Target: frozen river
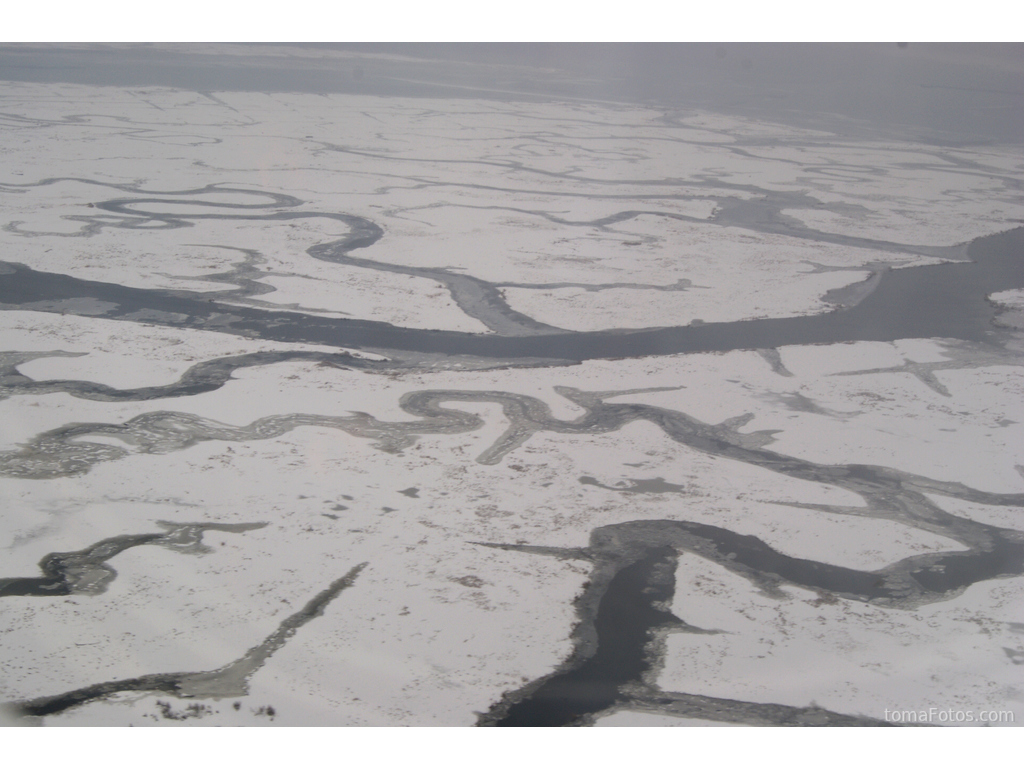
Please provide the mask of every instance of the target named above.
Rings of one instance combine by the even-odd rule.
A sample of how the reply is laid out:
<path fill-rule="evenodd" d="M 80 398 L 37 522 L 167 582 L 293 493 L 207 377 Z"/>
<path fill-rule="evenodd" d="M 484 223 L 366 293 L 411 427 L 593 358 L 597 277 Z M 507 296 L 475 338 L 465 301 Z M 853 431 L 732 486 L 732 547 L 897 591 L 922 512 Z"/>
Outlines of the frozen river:
<path fill-rule="evenodd" d="M 857 242 L 857 247 L 960 257 L 955 261 L 896 270 L 875 266 L 864 284 L 847 288 L 851 306 L 836 305 L 830 312 L 802 317 L 697 324 L 681 327 L 573 333 L 535 321 L 513 310 L 504 299 L 499 285 L 441 268 L 407 267 L 352 256 L 352 251 L 373 247 L 385 233 L 373 222 L 346 214 L 300 213 L 241 214 L 205 213 L 191 215 L 146 212 L 145 204 L 164 200 L 126 198 L 93 204 L 120 217 L 113 224 L 100 215 L 92 226 L 160 230 L 182 227 L 207 219 L 273 223 L 308 218 L 323 218 L 344 223 L 352 232 L 341 240 L 309 247 L 308 256 L 351 268 L 385 271 L 433 280 L 446 287 L 457 307 L 495 332 L 489 335 L 401 328 L 391 324 L 361 320 L 312 318 L 308 314 L 261 310 L 217 302 L 263 291 L 242 288 L 211 298 L 208 292 L 135 288 L 37 271 L 15 263 L 1 263 L 0 306 L 168 325 L 287 342 L 300 342 L 347 348 L 403 350 L 425 354 L 464 355 L 494 360 L 533 358 L 579 362 L 592 359 L 767 348 L 791 345 L 939 337 L 973 341 L 994 341 L 997 331 L 993 322 L 1000 309 L 986 298 L 991 294 L 1024 287 L 1024 230 L 1016 229 L 976 241 L 970 248 L 912 248 L 889 243 Z M 269 203 L 238 206 L 247 208 L 301 206 L 303 202 L 289 197 Z M 830 242 L 816 232 L 800 226 L 791 236 L 813 241 Z M 177 192 L 171 202 L 187 204 L 186 192 Z M 200 199 L 196 203 L 215 209 L 220 206 Z M 748 223 L 750 230 L 763 231 L 756 223 Z M 80 235 L 95 232 L 88 225 Z M 242 277 L 222 276 L 223 282 Z M 723 226 L 738 226 L 726 219 Z"/>
<path fill-rule="evenodd" d="M 891 133 L 678 106 L 572 99 L 410 96 L 397 85 L 401 59 L 305 49 L 290 53 L 312 68 L 390 66 L 393 91 L 313 94 L 157 85 L 2 82 L 5 167 L 0 179 L 0 480 L 4 669 L 0 692 L 9 718 L 28 725 L 125 725 L 882 725 L 891 711 L 952 710 L 1005 725 L 1024 715 L 1024 337 L 1024 154 L 1005 138 L 952 144 Z M 250 56 L 226 46 L 217 57 Z"/>

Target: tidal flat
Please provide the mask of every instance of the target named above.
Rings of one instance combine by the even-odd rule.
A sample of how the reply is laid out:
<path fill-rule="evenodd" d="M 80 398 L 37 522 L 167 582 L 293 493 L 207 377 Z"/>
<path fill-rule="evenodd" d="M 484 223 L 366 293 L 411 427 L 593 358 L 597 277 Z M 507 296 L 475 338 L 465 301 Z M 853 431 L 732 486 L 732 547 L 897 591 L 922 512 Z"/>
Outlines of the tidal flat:
<path fill-rule="evenodd" d="M 892 725 L 885 712 L 935 708 L 1002 715 L 993 725 L 1024 723 L 1024 143 L 990 141 L 952 145 L 716 112 L 604 101 L 242 91 L 0 81 L 0 435 L 0 717 L 21 725 L 416 725 Z"/>

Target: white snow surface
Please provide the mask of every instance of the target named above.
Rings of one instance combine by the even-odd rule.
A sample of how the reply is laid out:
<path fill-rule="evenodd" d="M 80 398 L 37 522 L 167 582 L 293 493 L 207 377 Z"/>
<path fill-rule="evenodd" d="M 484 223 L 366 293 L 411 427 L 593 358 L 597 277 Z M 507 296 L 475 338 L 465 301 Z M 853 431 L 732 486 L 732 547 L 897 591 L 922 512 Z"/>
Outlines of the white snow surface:
<path fill-rule="evenodd" d="M 385 230 L 383 239 L 350 255 L 377 263 L 465 274 L 498 284 L 512 310 L 568 331 L 653 327 L 826 312 L 825 291 L 864 280 L 871 261 L 906 266 L 935 262 L 931 257 L 759 232 L 714 223 L 717 197 L 757 199 L 755 191 L 802 193 L 836 208 L 787 209 L 784 213 L 819 231 L 912 246 L 951 246 L 1011 228 L 1024 216 L 1024 198 L 1001 177 L 1022 177 L 1020 147 L 948 148 L 864 141 L 694 111 L 667 125 L 655 109 L 603 105 L 185 91 L 0 83 L 0 239 L 4 259 L 43 271 L 140 288 L 206 292 L 236 286 L 205 279 L 258 252 L 259 281 L 276 290 L 248 298 L 265 308 L 380 321 L 411 328 L 492 333 L 435 279 L 313 260 L 305 249 L 348 233 L 341 221 L 313 218 L 274 221 L 200 220 L 176 230 L 85 228 L 103 200 L 144 198 L 134 209 L 187 215 L 238 210 L 194 205 L 197 201 L 249 205 L 267 200 L 231 190 L 293 195 L 302 205 L 258 210 L 342 213 L 368 218 Z M 483 428 L 459 434 L 424 435 L 396 454 L 335 428 L 303 426 L 271 439 L 203 442 L 170 453 L 129 453 L 77 475 L 43 480 L 0 476 L 0 577 L 33 577 L 47 553 L 79 551 L 107 537 L 160 532 L 157 522 L 267 523 L 257 531 L 205 531 L 206 555 L 138 545 L 108 561 L 118 574 L 101 595 L 1 598 L 0 702 L 26 700 L 148 674 L 212 670 L 236 660 L 334 580 L 365 561 L 357 580 L 253 673 L 247 697 L 202 699 L 194 717 L 170 719 L 158 701 L 181 713 L 193 701 L 155 692 L 122 693 L 40 719 L 44 725 L 471 725 L 505 694 L 554 671 L 571 655 L 576 599 L 589 583 L 590 563 L 485 547 L 482 542 L 582 548 L 596 527 L 638 520 L 689 520 L 756 537 L 786 555 L 869 571 L 916 554 L 962 550 L 958 541 L 900 523 L 790 505 L 863 506 L 857 494 L 687 448 L 644 420 L 602 435 L 537 433 L 494 465 L 476 460 L 509 426 L 498 404 L 451 402 L 483 419 Z M 874 464 L 995 493 L 1024 493 L 1024 366 L 959 355 L 945 339 L 783 347 L 780 372 L 755 351 L 590 361 L 576 366 L 368 373 L 297 361 L 238 370 L 219 390 L 160 400 L 107 402 L 57 394 L 15 394 L 0 402 L 0 451 L 14 451 L 39 434 L 71 423 L 120 423 L 153 411 L 183 412 L 238 427 L 279 414 L 371 415 L 382 421 L 414 421 L 398 404 L 403 394 L 424 390 L 501 391 L 539 398 L 563 421 L 583 413 L 554 387 L 596 391 L 673 388 L 609 398 L 678 410 L 709 424 L 752 413 L 742 432 L 773 431 L 770 450 L 823 464 Z M 790 586 L 775 598 L 714 563 L 688 553 L 680 557 L 673 613 L 714 635 L 670 634 L 654 683 L 666 690 L 883 718 L 885 709 L 1000 710 L 1024 723 L 1024 578 L 985 580 L 951 599 L 909 610 L 832 598 Z M 169 384 L 197 362 L 258 351 L 341 351 L 105 318 L 10 309 L 0 312 L 0 351 L 77 353 L 37 358 L 17 366 L 32 381 L 81 380 L 123 389 Z M 1022 529 L 1024 510 L 935 497 L 942 510 L 990 525 Z M 599 726 L 708 725 L 710 721 L 620 710 L 598 717 Z M 628 480 L 658 478 L 684 489 L 665 493 L 622 492 Z M 906 364 L 933 365 L 938 391 Z M 645 212 L 621 222 L 592 223 L 623 211 Z M 1019 290 L 992 299 L 1019 310 Z M 958 164 L 992 168 L 991 175 L 958 173 Z M 222 186 L 187 200 L 170 192 Z"/>

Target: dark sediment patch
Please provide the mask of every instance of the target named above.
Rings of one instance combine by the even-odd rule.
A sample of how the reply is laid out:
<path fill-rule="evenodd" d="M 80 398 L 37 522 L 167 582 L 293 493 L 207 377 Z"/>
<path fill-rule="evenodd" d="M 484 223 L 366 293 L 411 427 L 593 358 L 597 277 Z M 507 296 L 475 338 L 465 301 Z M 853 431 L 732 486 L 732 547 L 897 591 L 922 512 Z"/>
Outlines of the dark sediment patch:
<path fill-rule="evenodd" d="M 593 486 L 624 493 L 677 493 L 686 494 L 690 491 L 686 486 L 667 482 L 661 476 L 649 479 L 638 479 L 630 478 L 615 485 L 606 485 L 589 476 L 582 476 L 578 479 L 581 484 Z"/>

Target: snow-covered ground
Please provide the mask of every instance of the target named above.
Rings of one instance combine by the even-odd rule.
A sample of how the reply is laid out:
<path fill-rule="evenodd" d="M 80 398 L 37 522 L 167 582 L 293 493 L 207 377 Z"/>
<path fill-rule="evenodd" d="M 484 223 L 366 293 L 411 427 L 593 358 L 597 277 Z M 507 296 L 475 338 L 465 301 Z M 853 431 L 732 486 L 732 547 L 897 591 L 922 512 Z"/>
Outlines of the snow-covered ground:
<path fill-rule="evenodd" d="M 910 556 L 965 550 L 948 520 L 925 524 L 872 505 L 842 481 L 816 481 L 771 468 L 767 452 L 826 468 L 867 465 L 941 484 L 919 502 L 969 522 L 1024 532 L 1024 358 L 1016 351 L 936 338 L 593 361 L 571 366 L 485 368 L 437 355 L 418 369 L 383 349 L 348 351 L 388 367 L 358 369 L 315 358 L 340 351 L 176 327 L 155 315 L 128 322 L 85 311 L 27 311 L 11 304 L 0 311 L 0 352 L 31 353 L 0 381 L 0 600 L 0 702 L 23 702 L 145 676 L 220 670 L 258 646 L 269 649 L 238 688 L 112 690 L 55 714 L 11 721 L 52 725 L 473 725 L 504 696 L 562 668 L 574 649 L 578 597 L 590 587 L 592 563 L 482 545 L 583 549 L 594 529 L 635 521 L 693 521 L 753 538 L 789 557 L 873 573 Z M 955 148 L 848 140 L 830 134 L 695 112 L 664 122 L 659 111 L 630 106 L 185 91 L 0 83 L 0 244 L 4 261 L 87 280 L 162 291 L 209 293 L 225 304 L 379 321 L 410 328 L 495 334 L 495 306 L 469 305 L 460 276 L 495 290 L 510 310 L 557 329 L 580 331 L 672 326 L 827 313 L 826 291 L 864 280 L 882 265 L 906 267 L 962 257 L 954 246 L 1015 227 L 1024 216 L 1021 147 Z M 789 584 L 771 595 L 713 559 L 681 553 L 671 611 L 688 623 L 719 634 L 669 633 L 644 684 L 668 691 L 884 719 L 886 710 L 1005 711 L 1024 723 L 1024 577 L 990 578 L 930 602 L 864 601 Z M 50 553 L 83 551 L 104 539 L 161 532 L 160 523 L 265 523 L 263 528 L 203 531 L 204 553 L 139 543 L 108 558 L 117 576 L 102 590 L 55 596 L 2 594 L 4 579 L 41 577 L 38 564 Z M 90 397 L 74 381 L 126 390 L 171 385 L 203 361 L 288 350 L 312 356 L 238 368 L 222 385 L 151 399 Z M 601 401 L 687 415 L 698 432 L 754 452 L 740 456 L 672 433 L 647 417 L 576 429 L 588 410 L 559 387 L 602 393 Z M 383 237 L 338 263 L 311 258 L 306 249 L 347 236 L 351 226 L 332 214 L 360 217 L 382 227 Z M 280 643 L 259 646 L 322 590 L 363 562 L 352 582 Z M 599 725 L 705 725 L 709 719 L 635 711 L 627 704 L 595 714 Z M 403 407 L 402 397 L 429 390 L 467 417 L 457 426 Z M 746 200 L 803 224 L 784 234 L 722 210 Z M 1002 499 L 985 501 L 948 491 L 955 483 Z M 1019 315 L 1020 290 L 992 297 Z M 83 455 L 73 471 L 58 460 Z"/>

